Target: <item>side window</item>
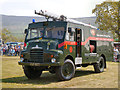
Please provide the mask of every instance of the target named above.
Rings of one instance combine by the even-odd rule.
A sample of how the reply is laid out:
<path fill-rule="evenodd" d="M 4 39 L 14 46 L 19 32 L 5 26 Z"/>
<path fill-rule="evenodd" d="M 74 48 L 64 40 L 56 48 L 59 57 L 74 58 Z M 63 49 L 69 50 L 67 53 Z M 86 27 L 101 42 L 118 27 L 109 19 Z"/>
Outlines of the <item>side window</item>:
<path fill-rule="evenodd" d="M 30 33 L 30 38 L 38 37 L 39 34 L 37 30 L 35 29 L 33 29 L 30 31 L 31 35 Z"/>
<path fill-rule="evenodd" d="M 75 29 L 74 28 L 70 28 L 70 26 L 66 32 L 66 40 L 74 41 L 75 39 Z"/>
<path fill-rule="evenodd" d="M 72 32 L 68 34 L 71 34 L 69 35 L 69 39 L 70 41 L 74 41 L 74 34 L 76 33 Z"/>
<path fill-rule="evenodd" d="M 69 40 L 69 34 L 67 30 L 66 33 L 65 39 L 68 40 Z"/>

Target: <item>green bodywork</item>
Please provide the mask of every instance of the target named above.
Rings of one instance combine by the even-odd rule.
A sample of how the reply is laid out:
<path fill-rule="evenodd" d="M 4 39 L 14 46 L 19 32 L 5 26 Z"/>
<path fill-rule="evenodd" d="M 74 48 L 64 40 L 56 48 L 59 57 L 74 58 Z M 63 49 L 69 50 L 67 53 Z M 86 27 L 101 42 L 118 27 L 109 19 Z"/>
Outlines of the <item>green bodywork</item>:
<path fill-rule="evenodd" d="M 89 44 L 90 46 L 90 40 L 86 40 L 90 37 L 95 37 L 106 38 L 105 35 L 110 35 L 106 37 L 112 39 L 112 35 L 102 31 L 96 29 L 89 26 L 82 25 L 64 21 L 49 21 L 45 22 L 38 22 L 29 24 L 28 29 L 44 28 L 45 29 L 47 27 L 64 27 L 64 35 L 62 39 L 54 39 L 41 37 L 28 40 L 26 34 L 25 42 L 27 45 L 27 46 L 20 54 L 24 56 L 20 58 L 23 58 L 24 60 L 19 62 L 20 65 L 37 66 L 60 66 L 64 64 L 64 60 L 67 58 L 72 60 L 75 64 L 75 59 L 77 56 L 77 45 L 67 45 L 67 49 L 64 49 L 64 46 L 66 45 L 62 45 L 59 49 L 58 45 L 66 41 L 75 42 L 76 42 L 76 36 L 74 37 L 74 41 L 67 40 L 65 37 L 66 37 L 66 33 L 68 29 L 68 27 L 74 28 L 76 34 L 76 28 L 78 28 L 82 30 L 81 33 L 81 42 L 85 42 L 85 45 L 81 45 L 81 49 L 80 49 L 82 60 L 82 64 L 89 64 L 96 63 L 101 55 L 106 58 L 104 59 L 107 60 L 112 60 L 113 58 L 113 42 L 108 40 L 109 41 L 99 40 L 94 40 L 92 41 L 96 41 L 96 52 L 94 53 L 90 53 L 90 49 Z M 32 55 L 32 60 L 31 57 L 31 50 L 34 46 L 35 48 L 37 44 L 39 50 L 39 47 L 42 48 L 42 52 L 41 50 L 42 54 L 43 52 L 42 59 L 39 57 L 41 56 L 36 56 L 38 51 L 36 47 L 34 50 L 34 55 Z M 94 29 L 96 33 L 97 34 L 93 36 L 90 31 L 92 29 Z M 57 59 L 56 60 L 56 62 L 52 63 L 51 60 L 53 58 Z M 34 60 L 35 57 L 38 57 L 38 60 Z M 72 47 L 72 52 L 70 52 L 70 48 Z M 99 36 L 99 35 L 103 35 L 104 36 Z M 46 48 L 49 46 L 49 49 Z M 53 57 L 50 56 L 53 55 Z M 41 59 L 42 61 L 40 61 Z"/>

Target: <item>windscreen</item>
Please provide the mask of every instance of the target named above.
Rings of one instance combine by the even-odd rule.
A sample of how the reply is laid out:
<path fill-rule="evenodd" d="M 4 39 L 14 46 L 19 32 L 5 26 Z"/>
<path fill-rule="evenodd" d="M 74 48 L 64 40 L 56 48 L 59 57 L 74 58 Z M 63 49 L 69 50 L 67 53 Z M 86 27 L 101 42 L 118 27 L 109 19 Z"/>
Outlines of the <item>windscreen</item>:
<path fill-rule="evenodd" d="M 41 28 L 37 28 L 39 29 L 30 29 L 28 34 L 27 39 L 38 38 L 43 36 L 43 30 L 45 29 Z"/>
<path fill-rule="evenodd" d="M 64 27 L 54 27 L 52 28 L 46 28 L 44 36 L 44 38 L 49 38 L 58 39 L 62 39 L 64 35 Z"/>
<path fill-rule="evenodd" d="M 40 28 L 34 29 L 30 29 L 28 35 L 27 34 L 27 39 L 31 39 L 38 38 L 42 37 L 43 38 L 58 39 L 63 39 L 64 33 L 64 27 L 50 27 L 52 28 L 48 27 L 46 28 Z"/>

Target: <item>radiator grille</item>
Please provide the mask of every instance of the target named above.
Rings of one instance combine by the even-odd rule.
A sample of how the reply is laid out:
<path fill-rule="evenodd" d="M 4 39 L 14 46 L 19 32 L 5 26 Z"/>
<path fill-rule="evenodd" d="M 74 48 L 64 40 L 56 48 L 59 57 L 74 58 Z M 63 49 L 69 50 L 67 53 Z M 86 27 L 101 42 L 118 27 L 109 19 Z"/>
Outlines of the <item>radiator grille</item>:
<path fill-rule="evenodd" d="M 43 53 L 43 49 L 31 49 L 30 52 L 30 62 L 34 62 L 43 63 L 44 62 Z"/>

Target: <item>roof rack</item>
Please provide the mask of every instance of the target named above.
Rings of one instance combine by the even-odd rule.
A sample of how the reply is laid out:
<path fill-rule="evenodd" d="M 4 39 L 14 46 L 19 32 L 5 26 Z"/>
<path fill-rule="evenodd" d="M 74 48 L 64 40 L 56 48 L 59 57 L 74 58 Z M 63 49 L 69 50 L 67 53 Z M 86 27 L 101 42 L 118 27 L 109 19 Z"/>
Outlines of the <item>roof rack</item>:
<path fill-rule="evenodd" d="M 60 15 L 56 15 L 52 13 L 46 11 L 40 10 L 38 13 L 35 9 L 35 14 L 43 16 L 45 16 L 47 20 L 50 18 L 54 19 L 52 20 L 54 21 L 58 21 L 56 20 L 61 21 L 66 21 L 67 17 L 66 17 L 63 15 L 58 16 Z"/>

